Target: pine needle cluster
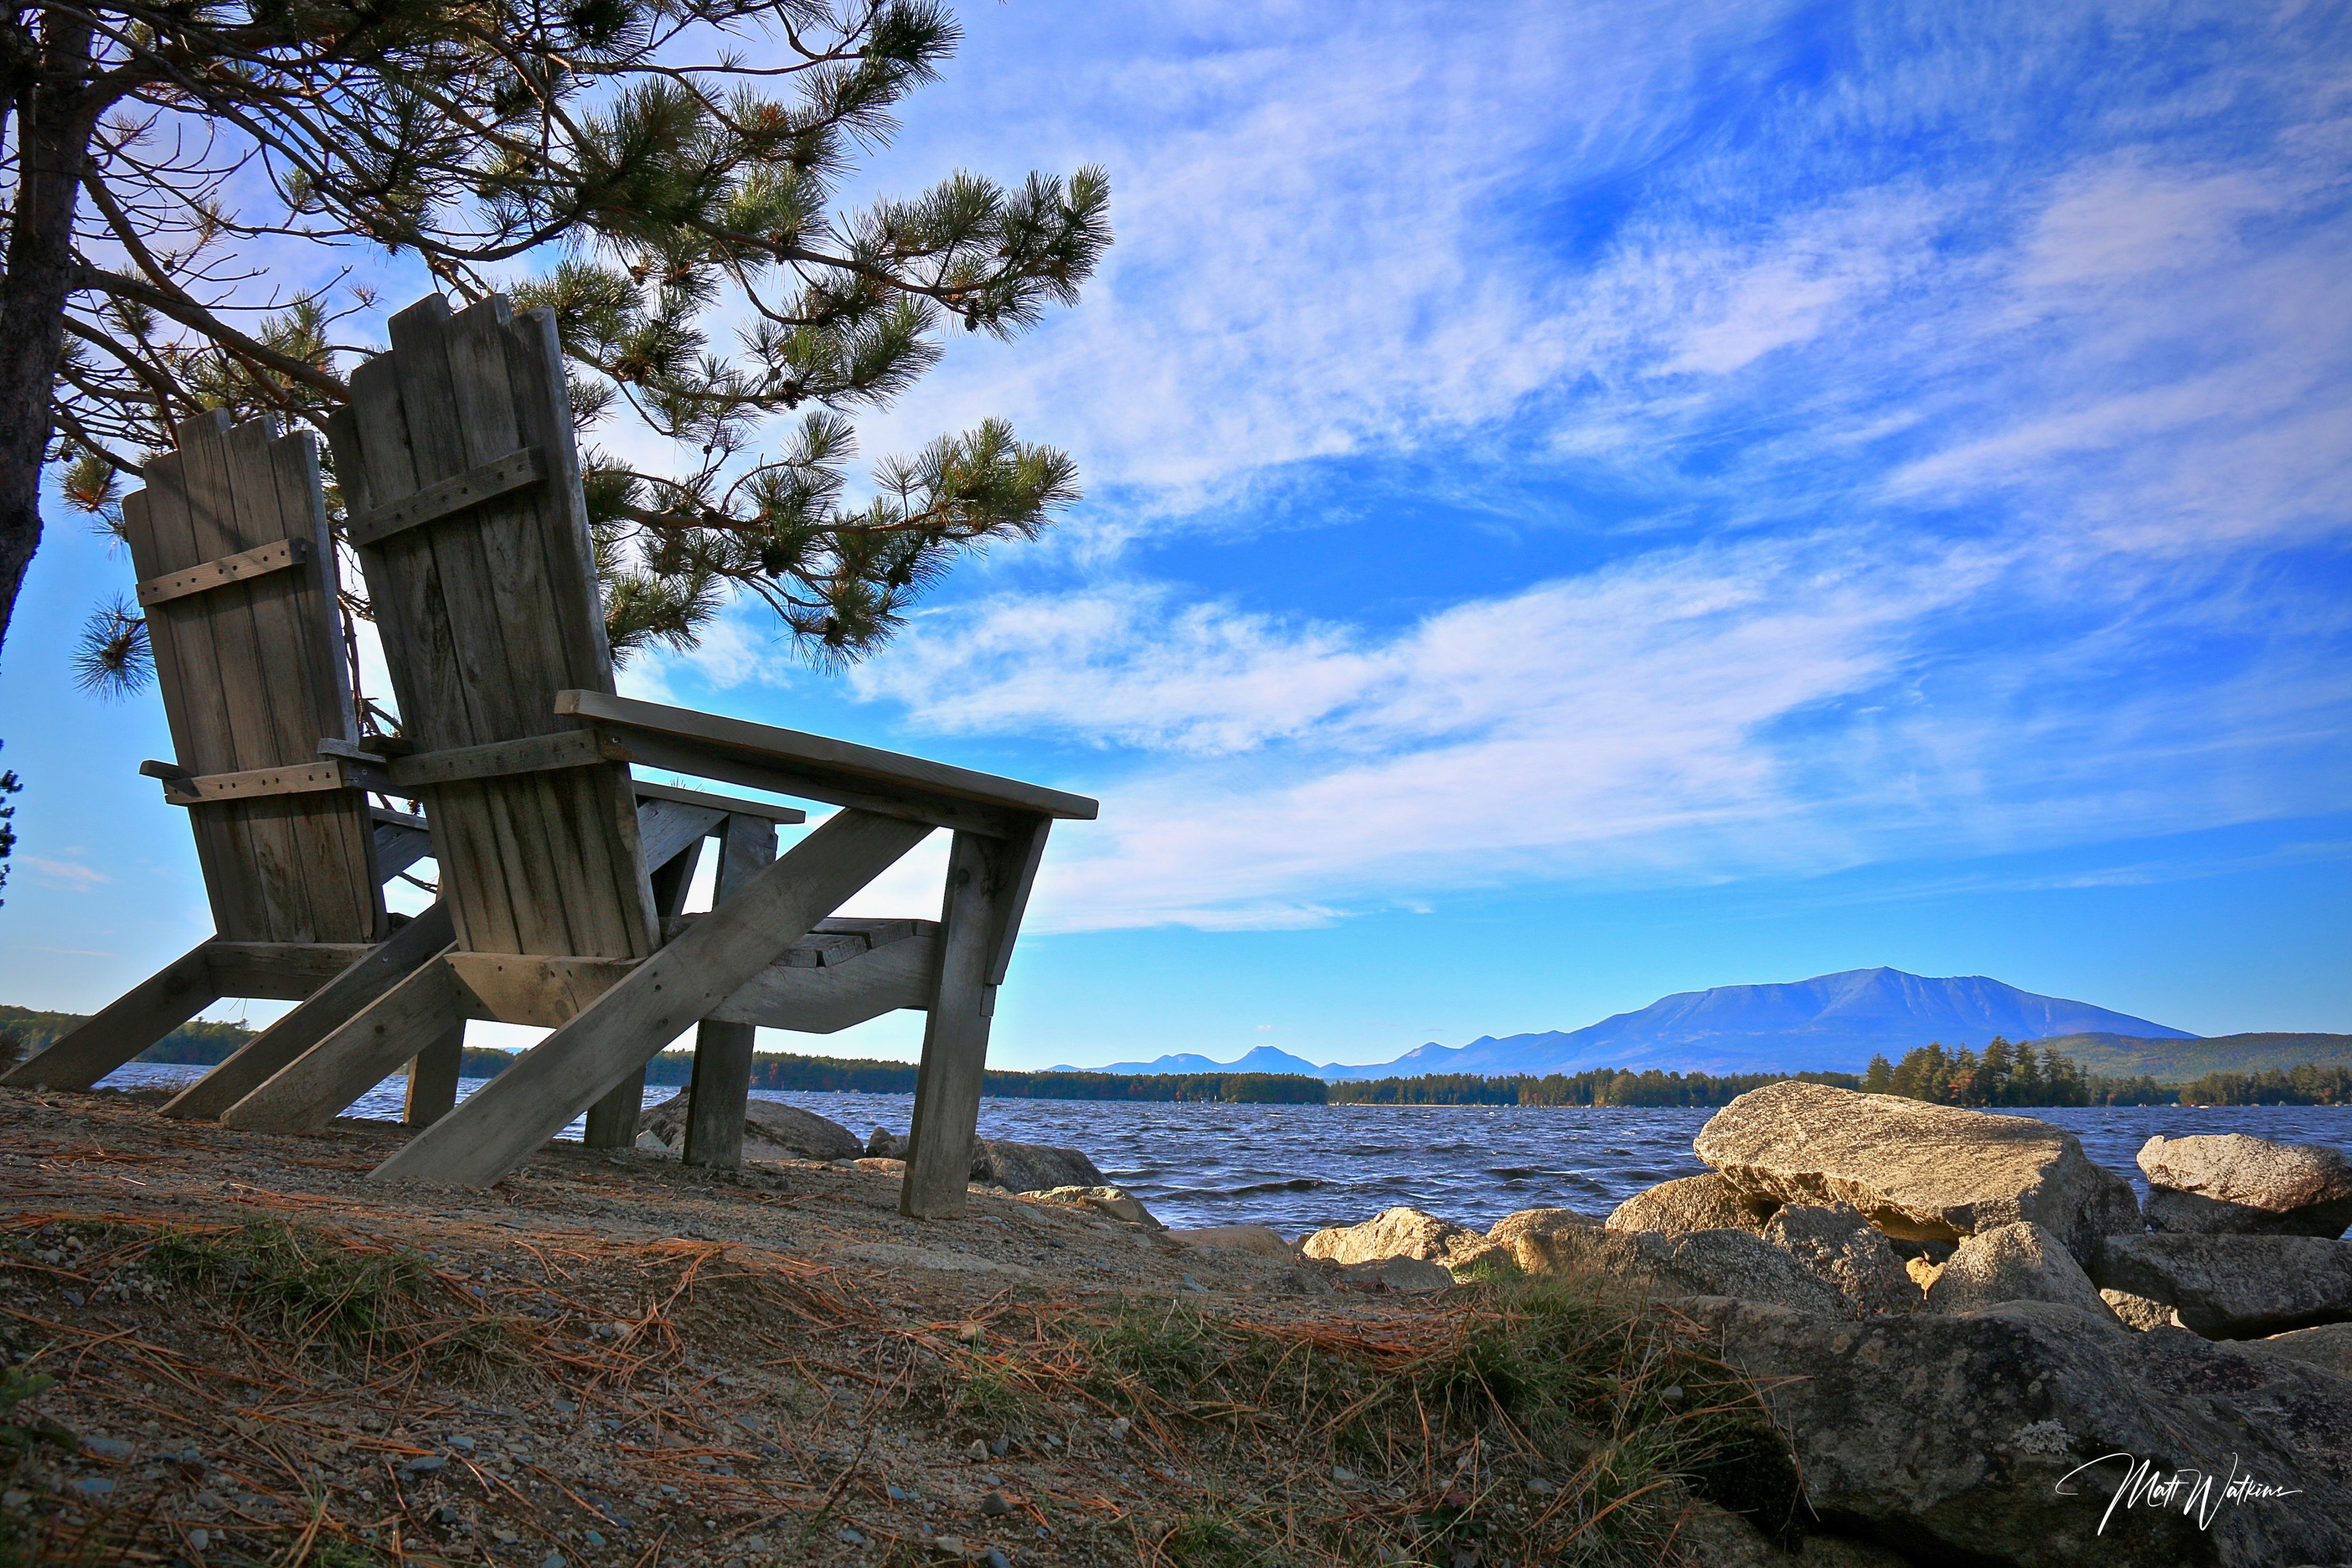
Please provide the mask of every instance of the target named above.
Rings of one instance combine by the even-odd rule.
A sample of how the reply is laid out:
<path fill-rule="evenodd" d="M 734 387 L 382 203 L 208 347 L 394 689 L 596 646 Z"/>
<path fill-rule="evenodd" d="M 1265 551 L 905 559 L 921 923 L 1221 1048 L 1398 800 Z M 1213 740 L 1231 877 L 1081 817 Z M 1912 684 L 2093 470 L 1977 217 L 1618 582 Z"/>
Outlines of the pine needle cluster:
<path fill-rule="evenodd" d="M 554 313 L 569 363 L 613 647 L 623 656 L 657 642 L 687 647 L 735 595 L 761 599 L 820 664 L 855 660 L 890 637 L 911 601 L 968 551 L 1035 534 L 1078 497 L 1071 459 L 991 419 L 854 476 L 856 416 L 889 405 L 937 363 L 951 329 L 1011 337 L 1076 298 L 1109 243 L 1108 178 L 1096 167 L 1006 184 L 959 170 L 916 196 L 845 206 L 841 187 L 895 133 L 898 105 L 938 74 L 961 35 L 939 0 L 224 0 L 186 5 L 30 6 L 0 27 L 0 47 L 52 96 L 26 104 L 0 153 L 12 242 L 58 218 L 21 177 L 31 156 L 79 157 L 85 174 L 66 190 L 65 273 L 47 465 L 67 503 L 116 529 L 120 497 L 180 420 L 206 408 L 315 423 L 348 396 L 344 379 L 383 305 L 374 282 L 387 256 L 417 264 L 460 302 L 499 292 Z M 136 682 L 144 669 L 136 615 L 110 605 L 93 619 L 80 673 L 100 689 Z M 272 281 L 278 266 L 322 247 L 348 252 L 340 276 L 295 292 Z M 21 267 L 0 279 L 0 318 L 39 284 Z"/>

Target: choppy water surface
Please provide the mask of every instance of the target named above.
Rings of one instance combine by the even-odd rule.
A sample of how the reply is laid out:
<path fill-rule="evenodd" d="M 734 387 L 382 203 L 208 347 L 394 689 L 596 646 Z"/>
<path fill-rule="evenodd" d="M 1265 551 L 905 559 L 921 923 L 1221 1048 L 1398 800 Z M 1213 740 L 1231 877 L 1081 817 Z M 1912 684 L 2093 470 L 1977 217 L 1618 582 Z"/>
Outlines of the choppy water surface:
<path fill-rule="evenodd" d="M 981 1109 L 982 1135 L 1084 1149 L 1113 1181 L 1137 1193 L 1171 1226 L 1265 1223 L 1288 1235 L 1328 1224 L 1351 1223 L 1395 1205 L 1411 1205 L 1480 1228 L 1515 1209 L 1555 1205 L 1600 1214 L 1655 1182 L 1702 1172 L 1689 1144 L 1712 1110 L 1242 1105 L 986 1100 Z M 2088 1154 L 2145 1189 L 2135 1156 L 2147 1137 L 2234 1132 L 2352 1150 L 2352 1108 L 2192 1108 L 2177 1106 L 2031 1111 L 2079 1135 Z M 911 1095 L 761 1093 L 757 1097 L 799 1105 L 845 1124 L 862 1137 L 877 1123 L 903 1132 L 911 1113 Z M 105 1081 L 122 1088 L 189 1082 L 201 1068 L 131 1065 Z M 391 1078 L 354 1106 L 352 1114 L 397 1120 L 405 1080 Z M 649 1105 L 677 1091 L 667 1087 L 647 1090 Z M 461 1095 L 487 1080 L 464 1079 Z"/>

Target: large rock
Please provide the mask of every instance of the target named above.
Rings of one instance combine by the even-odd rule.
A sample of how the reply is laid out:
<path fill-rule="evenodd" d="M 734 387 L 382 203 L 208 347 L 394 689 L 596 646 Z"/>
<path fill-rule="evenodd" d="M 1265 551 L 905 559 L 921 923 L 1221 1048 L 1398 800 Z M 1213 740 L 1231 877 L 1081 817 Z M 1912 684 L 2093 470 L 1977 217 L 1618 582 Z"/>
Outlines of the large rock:
<path fill-rule="evenodd" d="M 2205 1342 L 2176 1329 L 2125 1335 L 2067 1309 L 2036 1301 L 1964 1318 L 1924 1313 L 1849 1324 L 1748 1302 L 1685 1302 L 1707 1353 L 1724 1357 L 1757 1381 L 1796 1450 L 1811 1510 L 1829 1528 L 1877 1540 L 1916 1563 L 1970 1563 L 1980 1568 L 2250 1568 L 2352 1560 L 2352 1382 L 2286 1358 Z M 2183 1470 L 2214 1475 L 2209 1524 L 2182 1506 L 2189 1489 L 2108 1510 L 2127 1466 L 2145 1460 L 2160 1478 Z M 2298 1494 L 2224 1500 L 2219 1495 L 2231 1474 Z"/>
<path fill-rule="evenodd" d="M 1963 1240 L 1927 1290 L 1926 1306 L 1932 1311 L 1954 1313 L 1981 1310 L 2013 1301 L 2044 1301 L 2072 1308 L 2103 1322 L 2120 1323 L 2119 1318 L 2088 1276 L 2054 1235 L 2036 1224 L 2021 1223 L 1983 1232 Z"/>
<path fill-rule="evenodd" d="M 1741 1192 L 1720 1175 L 1711 1173 L 1662 1183 L 1623 1201 L 1606 1217 L 1605 1226 L 1613 1230 L 1651 1231 L 1670 1234 L 1720 1228 L 1740 1228 L 1759 1233 L 1780 1203 Z"/>
<path fill-rule="evenodd" d="M 1100 1187 L 1108 1184 L 1108 1179 L 1085 1152 L 1072 1149 L 975 1138 L 967 1175 L 971 1182 L 1000 1186 L 1019 1194 L 1064 1187 Z M 865 1157 L 904 1160 L 908 1152 L 910 1135 L 875 1125 L 861 1149 Z"/>
<path fill-rule="evenodd" d="M 1328 1227 L 1305 1237 L 1300 1249 L 1307 1258 L 1350 1265 L 1402 1257 L 1436 1263 L 1453 1269 L 1507 1256 L 1506 1250 L 1475 1231 L 1411 1207 L 1399 1206 L 1352 1226 Z"/>
<path fill-rule="evenodd" d="M 1295 1256 L 1290 1245 L 1272 1227 L 1255 1225 L 1235 1225 L 1170 1230 L 1170 1238 L 1193 1247 L 1243 1251 L 1286 1261 Z"/>
<path fill-rule="evenodd" d="M 969 1173 L 971 1181 L 998 1185 L 1017 1194 L 1066 1187 L 1099 1188 L 1112 1184 L 1087 1155 L 1078 1150 L 1028 1144 L 1002 1140 L 976 1139 Z"/>
<path fill-rule="evenodd" d="M 2139 1210 L 2127 1183 L 2085 1157 L 2077 1137 L 2040 1120 L 1961 1110 L 1788 1079 L 1740 1095 L 1708 1121 L 1693 1143 L 1697 1155 L 1742 1192 L 1787 1203 L 1853 1205 L 1888 1236 L 1923 1241 L 1950 1241 L 2004 1225 L 2032 1220 L 2059 1236 L 2079 1261 L 2089 1262 L 2103 1235 L 2140 1229 Z"/>
<path fill-rule="evenodd" d="M 2301 1236 L 2194 1236 L 2143 1234 L 2108 1237 L 2091 1267 L 2091 1277 L 2101 1288 L 2136 1295 L 2174 1309 L 2186 1327 L 2210 1339 L 2256 1338 L 2352 1318 L 2352 1243 Z"/>
<path fill-rule="evenodd" d="M 1852 1205 L 1789 1205 L 1780 1208 L 1763 1228 L 1762 1240 L 1789 1253 L 1801 1266 L 1843 1296 L 1851 1317 L 1864 1318 L 1882 1313 L 1918 1310 L 1923 1294 L 1883 1236 Z"/>
<path fill-rule="evenodd" d="M 2244 1349 L 2298 1359 L 2352 1380 L 2352 1322 L 2338 1322 L 2242 1342 Z"/>
<path fill-rule="evenodd" d="M 2186 1328 L 2177 1310 L 2169 1305 L 2126 1291 L 2102 1288 L 2098 1293 L 2103 1301 L 2127 1328 L 2143 1331 L 2161 1327 Z"/>
<path fill-rule="evenodd" d="M 1836 1288 L 1808 1270 L 1789 1253 L 1744 1230 L 1727 1228 L 1675 1235 L 1575 1227 L 1523 1236 L 1513 1245 L 1514 1258 L 1524 1272 L 1535 1275 L 1604 1273 L 1663 1296 L 1718 1296 L 1778 1304 L 1807 1312 L 1840 1318 L 1849 1315 L 1848 1302 Z"/>
<path fill-rule="evenodd" d="M 797 1159 L 826 1161 L 859 1158 L 864 1147 L 848 1129 L 818 1114 L 782 1102 L 753 1099 L 746 1104 L 743 1158 L 751 1161 Z M 691 1090 L 684 1090 L 640 1114 L 639 1144 L 648 1132 L 672 1152 L 682 1151 Z"/>
<path fill-rule="evenodd" d="M 1593 1216 L 1577 1211 L 1561 1208 L 1539 1208 L 1516 1211 L 1495 1223 L 1486 1233 L 1487 1239 L 1501 1247 L 1509 1248 L 1522 1237 L 1542 1234 L 1566 1228 L 1595 1228 L 1601 1223 Z"/>
<path fill-rule="evenodd" d="M 1168 1228 L 1139 1200 L 1123 1189 L 1104 1185 L 1090 1187 L 1068 1186 L 1027 1192 L 1019 1194 L 1028 1201 L 1089 1207 L 1112 1218 L 1155 1232 Z"/>
<path fill-rule="evenodd" d="M 2337 1237 L 2352 1224 L 2352 1162 L 2336 1151 L 2324 1146 L 2284 1143 L 2241 1134 L 2148 1139 L 2137 1161 L 2151 1184 L 2144 1214 L 2150 1229 L 2175 1234 L 2284 1234 Z"/>

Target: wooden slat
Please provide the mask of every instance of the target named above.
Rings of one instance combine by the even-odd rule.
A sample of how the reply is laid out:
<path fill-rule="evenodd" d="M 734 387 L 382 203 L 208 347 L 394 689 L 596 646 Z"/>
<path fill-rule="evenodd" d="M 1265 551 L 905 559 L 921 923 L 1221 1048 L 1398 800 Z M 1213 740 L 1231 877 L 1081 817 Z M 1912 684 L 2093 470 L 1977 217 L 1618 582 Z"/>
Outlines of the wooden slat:
<path fill-rule="evenodd" d="M 644 962 L 630 975 L 373 1172 L 374 1180 L 486 1185 L 509 1173 L 578 1113 L 700 1018 L 709 1016 L 785 948 L 927 836 L 919 826 L 857 812 L 842 812 L 826 822 L 695 928 Z"/>
<path fill-rule="evenodd" d="M 774 805 L 637 780 L 632 785 L 638 801 L 660 800 L 710 808 L 730 815 L 759 816 L 781 825 L 795 825 L 806 822 L 806 813 L 799 808 Z M 657 863 L 650 854 L 646 858 L 648 865 Z"/>
<path fill-rule="evenodd" d="M 387 1076 L 462 1023 L 457 987 L 445 962 L 426 963 L 220 1114 L 221 1125 L 237 1130 L 289 1132 L 315 1131 Z"/>
<path fill-rule="evenodd" d="M 375 949 L 373 943 L 332 943 L 231 942 L 215 941 L 206 948 L 214 984 L 221 995 L 298 1001 L 308 997 Z"/>
<path fill-rule="evenodd" d="M 642 852 L 648 867 L 658 872 L 704 838 L 726 821 L 726 813 L 711 808 L 678 803 L 654 801 L 640 805 L 638 816 Z"/>
<path fill-rule="evenodd" d="M 163 1116 L 202 1121 L 216 1117 L 421 967 L 446 951 L 454 937 L 446 907 L 436 903 L 307 995 L 299 1005 L 162 1107 Z"/>
<path fill-rule="evenodd" d="M 752 1024 L 706 1018 L 698 1026 L 682 1163 L 710 1169 L 734 1169 L 740 1166 L 751 1073 L 757 1033 Z M 719 908 L 775 860 L 776 825 L 760 816 L 729 816 L 721 840 L 721 856 L 715 884 L 714 909 Z"/>
<path fill-rule="evenodd" d="M 716 1020 L 813 1034 L 830 1034 L 897 1009 L 927 1010 L 932 1004 L 940 952 L 936 936 L 927 933 L 883 947 L 846 963 L 819 967 L 768 966 L 735 993 L 711 1015 Z"/>
<path fill-rule="evenodd" d="M 301 564 L 310 560 L 311 546 L 308 539 L 289 538 L 137 584 L 135 593 L 139 603 L 148 606 L 206 591 L 253 576 Z"/>
<path fill-rule="evenodd" d="M 1001 985 L 1005 978 L 1052 824 L 1051 818 L 1032 818 L 1027 834 L 1009 837 L 995 862 L 1006 880 L 1002 898 L 994 902 L 985 983 L 992 987 Z"/>
<path fill-rule="evenodd" d="M 253 799 L 266 796 L 389 787 L 390 782 L 339 759 L 317 763 L 218 774 L 191 774 L 176 771 L 150 773 L 161 779 L 168 803 L 186 806 L 218 801 Z M 171 764 L 151 763 L 141 770 L 168 768 Z"/>
<path fill-rule="evenodd" d="M 209 942 L 183 955 L 1 1077 L 0 1086 L 24 1088 L 37 1085 L 58 1089 L 85 1089 L 177 1028 L 224 994 L 215 987 L 207 954 Z"/>
<path fill-rule="evenodd" d="M 286 635 L 294 640 L 306 703 L 282 681 L 272 683 L 280 705 L 281 735 L 289 748 L 352 742 L 359 736 L 359 720 L 346 661 L 337 584 L 337 552 L 326 515 L 317 439 L 306 429 L 271 443 L 267 451 L 280 518 L 311 542 L 310 560 L 299 570 L 287 574 L 279 592 Z M 380 939 L 391 931 L 381 891 L 384 875 L 373 862 L 373 811 L 365 802 L 320 798 L 289 805 L 310 820 L 320 856 L 312 880 L 312 907 L 322 926 L 312 934 L 322 940 Z"/>
<path fill-rule="evenodd" d="M 431 837 L 426 831 L 383 824 L 375 828 L 375 850 L 380 878 L 388 879 L 434 854 Z"/>
<path fill-rule="evenodd" d="M 986 981 L 992 949 L 1012 879 L 1003 842 L 960 833 L 950 852 L 934 999 L 927 1018 L 899 1204 L 901 1213 L 915 1218 L 953 1217 L 963 1214 L 993 1005 L 994 988 Z"/>
<path fill-rule="evenodd" d="M 628 975 L 640 961 L 551 957 L 541 955 L 452 952 L 447 962 L 458 984 L 460 1010 L 468 1017 L 521 1026 L 554 1027 L 567 1023 L 589 1004 Z"/>
<path fill-rule="evenodd" d="M 595 736 L 588 731 L 566 731 L 464 748 L 412 754 L 393 760 L 387 769 L 394 792 L 462 780 L 510 776 L 528 773 L 607 763 Z"/>
<path fill-rule="evenodd" d="M 557 694 L 556 711 L 688 744 L 713 756 L 727 756 L 850 785 L 881 785 L 919 795 L 981 804 L 1011 812 L 1092 820 L 1098 813 L 1097 801 L 1013 780 L 819 736 L 593 691 L 575 690 Z"/>
<path fill-rule="evenodd" d="M 547 476 L 546 455 L 536 447 L 498 457 L 388 505 L 372 510 L 346 523 L 347 536 L 354 546 L 376 544 L 397 532 L 446 517 L 517 489 L 541 482 Z"/>
<path fill-rule="evenodd" d="M 987 805 L 942 796 L 920 795 L 878 784 L 847 784 L 820 774 L 798 772 L 779 764 L 756 763 L 642 731 L 599 727 L 607 757 L 775 793 L 789 794 L 848 808 L 956 830 L 1004 837 L 1017 831 L 1020 816 Z"/>
<path fill-rule="evenodd" d="M 411 1060 L 402 1122 L 414 1130 L 428 1126 L 455 1108 L 462 1068 L 465 1026 L 460 1021 L 423 1049 Z"/>

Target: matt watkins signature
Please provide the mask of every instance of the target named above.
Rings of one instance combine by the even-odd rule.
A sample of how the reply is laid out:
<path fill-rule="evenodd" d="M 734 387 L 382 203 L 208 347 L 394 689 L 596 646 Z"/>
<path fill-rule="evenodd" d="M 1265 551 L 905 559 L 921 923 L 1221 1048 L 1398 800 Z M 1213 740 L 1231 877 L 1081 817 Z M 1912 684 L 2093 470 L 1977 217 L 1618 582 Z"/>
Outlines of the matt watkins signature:
<path fill-rule="evenodd" d="M 2059 1479 L 2054 1488 L 2060 1496 L 2080 1496 L 2067 1484 L 2083 1472 L 2109 1465 L 2119 1467 L 2120 1479 L 2101 1519 L 2098 1533 L 2102 1533 L 2117 1510 L 2139 1507 L 2164 1510 L 2177 1509 L 2208 1531 L 2224 1504 L 2241 1505 L 2299 1495 L 2300 1490 L 2261 1481 L 2251 1473 L 2240 1473 L 2234 1453 L 2226 1474 L 2187 1468 L 2159 1471 L 2152 1462 L 2118 1451 L 2080 1465 Z"/>

